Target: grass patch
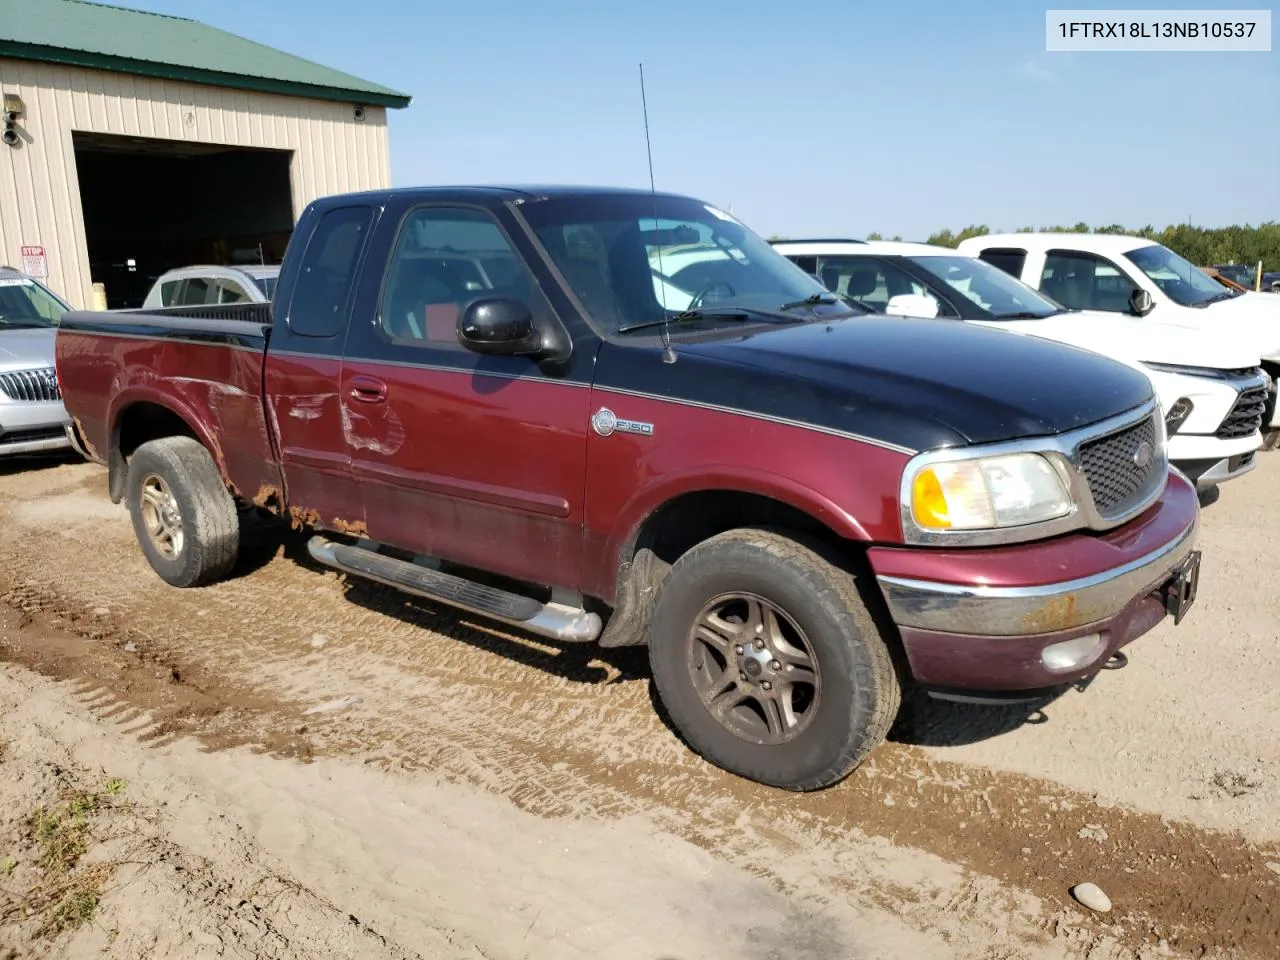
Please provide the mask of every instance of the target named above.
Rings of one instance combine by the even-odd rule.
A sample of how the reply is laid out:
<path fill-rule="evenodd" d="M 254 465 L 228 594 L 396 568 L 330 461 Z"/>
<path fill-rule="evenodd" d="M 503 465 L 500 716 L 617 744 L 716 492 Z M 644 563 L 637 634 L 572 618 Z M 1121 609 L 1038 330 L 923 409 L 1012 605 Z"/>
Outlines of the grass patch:
<path fill-rule="evenodd" d="M 114 806 L 128 784 L 121 778 L 111 778 L 97 791 L 74 790 L 66 793 L 51 807 L 39 806 L 26 818 L 27 836 L 33 847 L 34 861 L 40 876 L 20 901 L 0 907 L 0 923 L 39 916 L 35 938 L 55 937 L 65 931 L 76 929 L 92 919 L 100 903 L 103 887 L 115 870 L 116 863 L 81 864 L 95 838 L 94 826 Z M 16 860 L 6 859 L 0 866 L 0 874 L 10 875 L 17 866 Z"/>

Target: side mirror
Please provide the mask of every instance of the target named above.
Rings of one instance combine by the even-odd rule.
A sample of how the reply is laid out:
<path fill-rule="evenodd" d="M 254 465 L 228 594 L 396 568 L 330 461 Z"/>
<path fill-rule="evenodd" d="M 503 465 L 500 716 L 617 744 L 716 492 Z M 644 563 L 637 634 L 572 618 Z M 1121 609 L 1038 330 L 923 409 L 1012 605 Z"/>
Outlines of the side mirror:
<path fill-rule="evenodd" d="M 911 317 L 936 318 L 939 311 L 938 302 L 931 296 L 919 294 L 902 294 L 891 297 L 886 306 L 885 313 L 889 315 Z"/>
<path fill-rule="evenodd" d="M 460 342 L 476 353 L 515 356 L 540 354 L 543 348 L 542 337 L 535 325 L 530 309 L 521 301 L 509 298 L 487 297 L 472 301 L 458 319 L 457 332 Z"/>
<path fill-rule="evenodd" d="M 1140 288 L 1134 290 L 1129 299 L 1129 307 L 1132 314 L 1139 317 L 1144 317 L 1150 313 L 1154 308 L 1154 303 L 1149 292 Z"/>

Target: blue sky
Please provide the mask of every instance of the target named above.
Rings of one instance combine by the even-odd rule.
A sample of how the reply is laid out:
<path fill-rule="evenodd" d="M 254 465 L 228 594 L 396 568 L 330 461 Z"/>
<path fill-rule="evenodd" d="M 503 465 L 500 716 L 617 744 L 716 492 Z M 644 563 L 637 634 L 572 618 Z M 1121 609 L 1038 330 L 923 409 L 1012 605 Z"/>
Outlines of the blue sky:
<path fill-rule="evenodd" d="M 920 240 L 937 228 L 983 223 L 994 229 L 1082 221 L 1136 226 L 1187 221 L 1210 226 L 1280 218 L 1280 38 L 1271 53 L 1045 53 L 1043 4 L 964 0 L 870 4 L 836 0 L 652 0 L 627 4 L 598 0 L 488 0 L 482 3 L 373 0 L 122 0 L 120 4 L 190 17 L 413 94 L 414 104 L 390 117 L 392 164 L 395 184 L 537 182 L 648 185 L 637 63 L 645 64 L 657 186 L 726 206 L 761 234 L 860 236 L 873 230 Z M 1249 7 L 1201 1 L 1196 9 Z"/>

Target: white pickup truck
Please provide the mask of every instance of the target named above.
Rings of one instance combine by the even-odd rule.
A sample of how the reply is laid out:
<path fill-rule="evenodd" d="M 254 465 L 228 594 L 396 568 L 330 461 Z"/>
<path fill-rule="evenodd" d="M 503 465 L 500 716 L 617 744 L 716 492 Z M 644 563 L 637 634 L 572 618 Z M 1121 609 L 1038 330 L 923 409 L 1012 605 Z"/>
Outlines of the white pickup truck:
<path fill-rule="evenodd" d="M 1205 331 L 1219 341 L 1231 340 L 1259 355 L 1273 382 L 1280 377 L 1280 299 L 1271 293 L 1231 291 L 1227 289 L 1178 254 L 1151 240 L 1119 234 L 1037 233 L 992 234 L 962 241 L 958 251 L 990 262 L 1071 309 L 1101 311 L 1159 324 L 1159 332 L 1172 325 Z M 1271 445 L 1280 422 L 1273 386 L 1263 428 L 1272 431 Z"/>
<path fill-rule="evenodd" d="M 1255 466 L 1270 381 L 1259 365 L 1259 354 L 1237 340 L 1217 338 L 1200 331 L 1101 312 L 1066 310 L 992 264 L 944 247 L 900 242 L 774 241 L 775 248 L 807 272 L 818 276 L 830 290 L 877 313 L 949 318 L 1061 342 L 1097 352 L 1143 370 L 1152 381 L 1165 411 L 1170 459 L 1202 489 L 1241 475 Z"/>

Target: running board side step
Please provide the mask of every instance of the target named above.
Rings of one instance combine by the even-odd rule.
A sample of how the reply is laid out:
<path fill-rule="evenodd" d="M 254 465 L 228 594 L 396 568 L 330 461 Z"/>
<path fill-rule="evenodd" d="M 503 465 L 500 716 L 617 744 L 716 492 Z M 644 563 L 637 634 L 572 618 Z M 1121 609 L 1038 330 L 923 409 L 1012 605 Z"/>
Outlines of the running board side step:
<path fill-rule="evenodd" d="M 556 603 L 543 604 L 536 600 L 362 548 L 336 542 L 320 536 L 313 536 L 308 543 L 308 551 L 311 557 L 321 564 L 472 613 L 490 618 L 561 642 L 592 642 L 601 634 L 602 622 L 598 614 L 579 608 Z"/>

